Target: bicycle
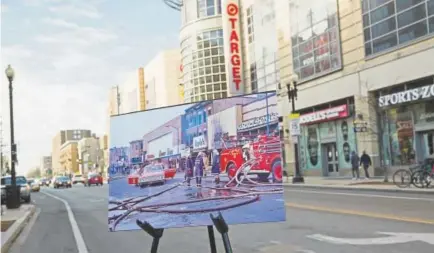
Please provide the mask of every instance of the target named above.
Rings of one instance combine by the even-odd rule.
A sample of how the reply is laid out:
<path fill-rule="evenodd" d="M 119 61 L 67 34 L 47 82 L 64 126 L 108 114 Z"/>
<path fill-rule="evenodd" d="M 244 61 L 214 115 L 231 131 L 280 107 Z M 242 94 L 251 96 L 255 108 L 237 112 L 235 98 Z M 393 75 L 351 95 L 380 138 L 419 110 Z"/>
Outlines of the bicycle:
<path fill-rule="evenodd" d="M 420 170 L 420 166 L 415 166 L 417 167 L 411 167 L 408 169 L 400 169 L 395 172 L 392 177 L 393 177 L 393 181 L 396 186 L 400 188 L 406 188 L 410 186 L 412 184 L 417 187 L 420 188 L 417 184 L 418 180 L 417 178 L 414 178 L 415 173 Z"/>
<path fill-rule="evenodd" d="M 400 188 L 407 188 L 412 184 L 418 188 L 425 188 L 429 187 L 434 176 L 434 158 L 427 158 L 424 162 L 419 165 L 412 167 L 408 169 L 401 169 L 396 171 L 393 175 L 393 181 L 396 186 Z"/>
<path fill-rule="evenodd" d="M 434 164 L 431 169 L 431 171 L 428 167 L 428 169 L 423 168 L 419 170 L 418 170 L 414 173 L 414 177 L 417 179 L 420 184 L 420 187 L 418 188 L 429 188 L 434 178 Z"/>

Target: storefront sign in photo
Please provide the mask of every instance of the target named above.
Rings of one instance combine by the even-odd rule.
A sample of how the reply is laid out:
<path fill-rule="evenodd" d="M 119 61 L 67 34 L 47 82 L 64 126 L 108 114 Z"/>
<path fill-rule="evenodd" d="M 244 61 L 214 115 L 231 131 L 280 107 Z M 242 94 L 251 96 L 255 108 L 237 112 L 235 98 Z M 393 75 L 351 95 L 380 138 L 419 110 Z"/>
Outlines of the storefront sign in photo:
<path fill-rule="evenodd" d="M 256 117 L 243 122 L 243 123 L 238 126 L 238 131 L 244 130 L 247 129 L 252 129 L 257 127 L 262 126 L 267 124 L 267 118 L 265 114 L 264 116 Z M 268 123 L 270 124 L 275 122 L 278 121 L 278 114 L 276 113 L 270 113 L 268 118 Z"/>
<path fill-rule="evenodd" d="M 327 109 L 311 113 L 301 115 L 300 118 L 300 124 L 307 124 L 323 122 L 325 121 L 338 119 L 345 118 L 349 116 L 348 109 L 347 105 L 342 105 L 340 106 L 334 107 Z"/>
<path fill-rule="evenodd" d="M 360 132 L 368 132 L 368 123 L 365 121 L 354 121 L 353 124 L 354 122 L 354 126 L 353 128 L 355 133 Z"/>
<path fill-rule="evenodd" d="M 207 143 L 204 135 L 199 135 L 201 136 L 194 137 L 193 140 L 193 148 L 194 150 L 198 150 L 207 148 Z"/>
<path fill-rule="evenodd" d="M 434 97 L 434 84 L 430 84 L 432 85 L 429 85 L 417 88 L 399 92 L 386 95 L 382 96 L 379 97 L 378 101 L 379 107 L 383 107 L 393 105 L 425 99 Z"/>

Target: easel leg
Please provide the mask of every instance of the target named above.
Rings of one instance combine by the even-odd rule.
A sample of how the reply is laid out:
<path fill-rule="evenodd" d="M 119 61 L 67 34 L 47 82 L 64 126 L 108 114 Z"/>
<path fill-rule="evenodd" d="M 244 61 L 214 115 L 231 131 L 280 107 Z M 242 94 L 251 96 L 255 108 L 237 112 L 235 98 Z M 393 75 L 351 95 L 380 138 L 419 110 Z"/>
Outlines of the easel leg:
<path fill-rule="evenodd" d="M 214 224 L 214 225 L 220 234 L 222 235 L 224 247 L 225 247 L 225 252 L 228 253 L 232 253 L 232 249 L 228 233 L 229 228 L 222 215 L 220 211 L 217 216 L 213 216 L 211 213 L 210 216 Z"/>
<path fill-rule="evenodd" d="M 151 253 L 157 253 L 158 251 L 159 242 L 163 234 L 164 229 L 154 229 L 152 226 L 152 225 L 145 221 L 146 222 L 141 222 L 140 220 L 136 220 L 136 224 L 143 230 L 150 235 L 153 239 L 151 250 Z"/>
<path fill-rule="evenodd" d="M 214 232 L 213 226 L 207 226 L 209 238 L 210 244 L 211 253 L 217 253 L 217 251 Z"/>

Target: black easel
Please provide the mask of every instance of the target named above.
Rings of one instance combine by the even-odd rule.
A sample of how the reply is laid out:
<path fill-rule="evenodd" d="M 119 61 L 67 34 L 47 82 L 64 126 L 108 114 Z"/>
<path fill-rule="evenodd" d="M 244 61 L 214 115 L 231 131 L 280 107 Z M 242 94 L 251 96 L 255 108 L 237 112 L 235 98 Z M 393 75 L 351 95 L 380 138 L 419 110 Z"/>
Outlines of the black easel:
<path fill-rule="evenodd" d="M 214 225 L 219 233 L 222 235 L 223 242 L 226 253 L 232 253 L 232 248 L 230 242 L 229 236 L 228 234 L 229 228 L 223 217 L 220 211 L 217 216 L 210 215 Z M 153 238 L 152 246 L 151 249 L 151 253 L 157 253 L 158 251 L 159 242 L 163 234 L 164 229 L 154 229 L 151 224 L 147 222 L 143 222 L 139 220 L 136 220 L 137 225 L 148 234 Z M 209 238 L 211 253 L 217 253 L 216 243 L 215 238 L 213 226 L 207 226 Z"/>

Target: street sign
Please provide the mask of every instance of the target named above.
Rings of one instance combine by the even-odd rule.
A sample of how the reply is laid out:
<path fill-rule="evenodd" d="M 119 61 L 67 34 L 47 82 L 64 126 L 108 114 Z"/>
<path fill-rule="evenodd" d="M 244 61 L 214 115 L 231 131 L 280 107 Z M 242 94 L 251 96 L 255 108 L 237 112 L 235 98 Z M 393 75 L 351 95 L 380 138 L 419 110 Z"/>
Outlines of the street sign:
<path fill-rule="evenodd" d="M 360 132 L 368 132 L 368 123 L 365 121 L 356 121 L 352 122 L 354 123 L 354 131 L 355 133 Z"/>
<path fill-rule="evenodd" d="M 300 127 L 300 114 L 296 113 L 293 113 L 289 116 L 290 120 L 289 128 L 291 136 L 298 136 L 301 134 Z"/>
<path fill-rule="evenodd" d="M 382 232 L 377 232 L 377 234 L 388 235 L 387 237 L 363 238 L 341 238 L 328 236 L 320 234 L 316 234 L 308 236 L 308 238 L 329 243 L 343 245 L 343 244 L 352 245 L 382 245 L 393 244 L 406 243 L 418 241 L 423 242 L 434 245 L 434 233 L 404 233 Z"/>

